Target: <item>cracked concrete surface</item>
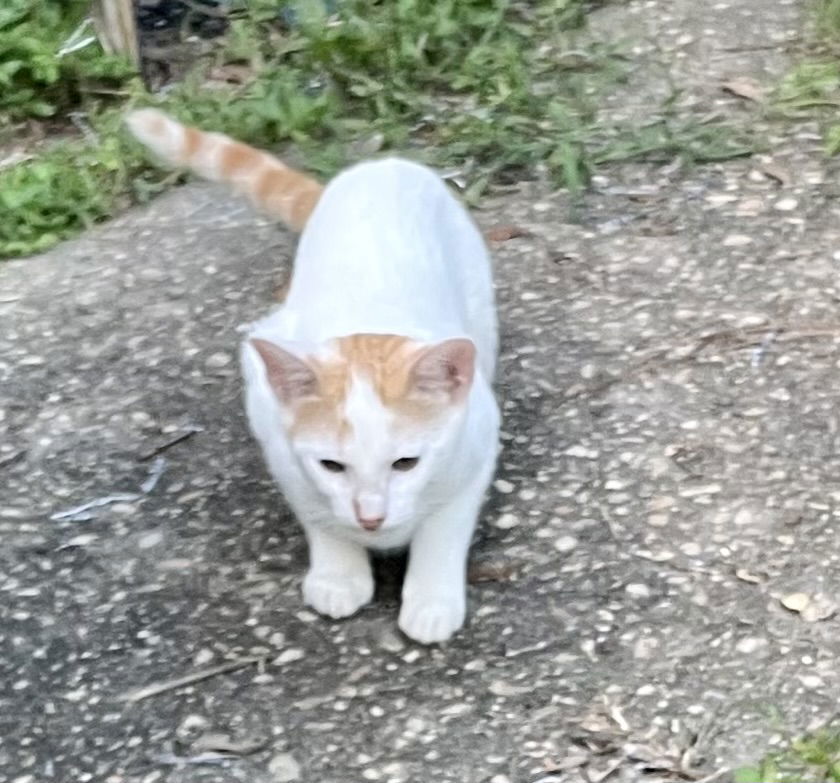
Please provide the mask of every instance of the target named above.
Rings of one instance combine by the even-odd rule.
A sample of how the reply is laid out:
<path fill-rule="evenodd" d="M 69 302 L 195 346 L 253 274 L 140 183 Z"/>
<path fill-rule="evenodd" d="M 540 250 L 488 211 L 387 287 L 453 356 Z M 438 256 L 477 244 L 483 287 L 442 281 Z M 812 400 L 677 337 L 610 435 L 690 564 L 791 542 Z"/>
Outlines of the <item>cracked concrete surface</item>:
<path fill-rule="evenodd" d="M 219 188 L 198 184 L 179 189 L 45 255 L 0 266 L 0 782 L 344 781 L 526 783 L 554 771 L 550 781 L 673 780 L 681 763 L 703 774 L 759 756 L 786 731 L 799 732 L 835 713 L 838 695 L 837 546 L 834 528 L 840 512 L 838 437 L 840 212 L 836 166 L 821 158 L 819 137 L 805 125 L 777 132 L 771 156 L 684 171 L 627 165 L 604 170 L 574 215 L 565 197 L 532 184 L 490 202 L 477 216 L 482 226 L 517 225 L 528 235 L 494 244 L 503 336 L 500 387 L 505 447 L 474 550 L 470 624 L 448 647 L 425 649 L 396 632 L 399 561 L 382 562 L 377 601 L 348 622 L 328 622 L 303 607 L 298 593 L 306 556 L 303 537 L 268 479 L 244 422 L 236 363 L 237 326 L 267 308 L 293 253 L 293 239 Z M 715 81 L 743 72 L 772 78 L 784 64 L 764 51 L 727 53 L 733 34 L 760 17 L 763 41 L 784 41 L 798 30 L 797 5 L 758 0 L 731 6 L 653 0 L 608 13 L 627 15 L 679 63 L 694 101 L 731 112 L 744 111 Z M 263 661 L 133 703 L 120 700 L 128 691 L 248 655 Z M 49 519 L 55 513 L 116 492 L 129 496 L 75 519 Z M 191 430 L 201 428 L 163 452 L 164 471 L 150 492 L 139 490 L 156 461 L 149 453 Z M 785 186 L 766 174 L 769 160 L 791 176 Z"/>

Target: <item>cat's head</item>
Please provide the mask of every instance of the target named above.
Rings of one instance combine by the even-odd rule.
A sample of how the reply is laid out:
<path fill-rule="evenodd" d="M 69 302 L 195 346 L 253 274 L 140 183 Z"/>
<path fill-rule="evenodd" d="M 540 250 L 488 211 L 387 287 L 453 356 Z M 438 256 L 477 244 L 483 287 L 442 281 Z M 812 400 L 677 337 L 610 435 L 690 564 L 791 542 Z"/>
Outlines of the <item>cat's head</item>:
<path fill-rule="evenodd" d="M 391 335 L 355 335 L 332 340 L 323 353 L 302 357 L 263 339 L 250 340 L 266 368 L 266 377 L 281 406 L 291 447 L 308 479 L 328 501 L 338 522 L 372 531 L 397 527 L 413 516 L 442 449 L 457 427 L 474 375 L 476 349 L 469 339 L 457 338 L 430 345 Z"/>

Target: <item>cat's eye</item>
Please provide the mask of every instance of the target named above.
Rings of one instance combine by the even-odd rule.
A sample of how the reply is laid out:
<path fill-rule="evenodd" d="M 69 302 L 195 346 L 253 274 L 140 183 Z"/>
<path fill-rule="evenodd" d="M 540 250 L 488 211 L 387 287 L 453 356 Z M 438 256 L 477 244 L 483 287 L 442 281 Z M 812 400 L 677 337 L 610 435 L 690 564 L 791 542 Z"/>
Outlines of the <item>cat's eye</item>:
<path fill-rule="evenodd" d="M 411 458 L 401 458 L 392 463 L 392 468 L 398 471 L 405 472 L 411 470 L 419 463 L 419 457 L 413 457 Z"/>
<path fill-rule="evenodd" d="M 329 472 L 338 473 L 344 472 L 347 467 L 343 464 L 333 460 L 325 459 L 320 461 L 320 465 Z"/>

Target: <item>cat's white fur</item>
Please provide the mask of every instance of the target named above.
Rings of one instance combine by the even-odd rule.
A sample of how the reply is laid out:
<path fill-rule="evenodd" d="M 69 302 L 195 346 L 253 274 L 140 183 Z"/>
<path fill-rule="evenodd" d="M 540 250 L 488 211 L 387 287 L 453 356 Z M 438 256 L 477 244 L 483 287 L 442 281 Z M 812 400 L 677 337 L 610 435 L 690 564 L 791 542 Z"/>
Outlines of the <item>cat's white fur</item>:
<path fill-rule="evenodd" d="M 497 350 L 497 330 L 490 260 L 482 238 L 467 213 L 434 172 L 398 158 L 359 164 L 336 177 L 326 188 L 300 239 L 289 296 L 274 312 L 252 325 L 242 351 L 248 418 L 270 470 L 306 532 L 311 564 L 303 585 L 304 600 L 321 613 L 335 618 L 350 615 L 373 598 L 373 580 L 366 549 L 387 550 L 409 546 L 409 565 L 403 588 L 399 625 L 407 635 L 423 643 L 441 642 L 461 627 L 465 617 L 467 556 L 470 541 L 497 456 L 499 413 L 491 388 Z M 445 415 L 413 428 L 395 427 L 393 418 L 364 376 L 355 377 L 344 408 L 353 435 L 343 441 L 329 432 L 298 439 L 289 438 L 289 414 L 268 382 L 266 366 L 250 340 L 259 337 L 300 356 L 331 356 L 334 338 L 359 333 L 397 334 L 433 345 L 454 337 L 469 338 L 476 347 L 476 368 L 466 396 Z M 363 530 L 352 511 L 354 500 L 386 518 L 378 531 Z M 419 464 L 407 473 L 391 470 L 393 460 L 420 455 Z M 348 464 L 346 473 L 329 473 L 318 463 L 325 458 Z"/>

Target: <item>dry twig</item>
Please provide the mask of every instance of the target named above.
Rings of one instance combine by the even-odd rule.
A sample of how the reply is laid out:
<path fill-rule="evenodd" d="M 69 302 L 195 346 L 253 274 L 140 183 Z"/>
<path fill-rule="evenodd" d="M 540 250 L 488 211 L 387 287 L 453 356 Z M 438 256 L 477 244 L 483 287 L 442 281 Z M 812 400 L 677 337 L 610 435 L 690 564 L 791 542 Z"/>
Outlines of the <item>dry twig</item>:
<path fill-rule="evenodd" d="M 208 679 L 218 675 L 230 672 L 256 664 L 263 664 L 268 656 L 251 656 L 233 660 L 211 667 L 129 691 L 119 697 L 120 701 L 135 703 L 144 699 L 154 696 Z"/>

